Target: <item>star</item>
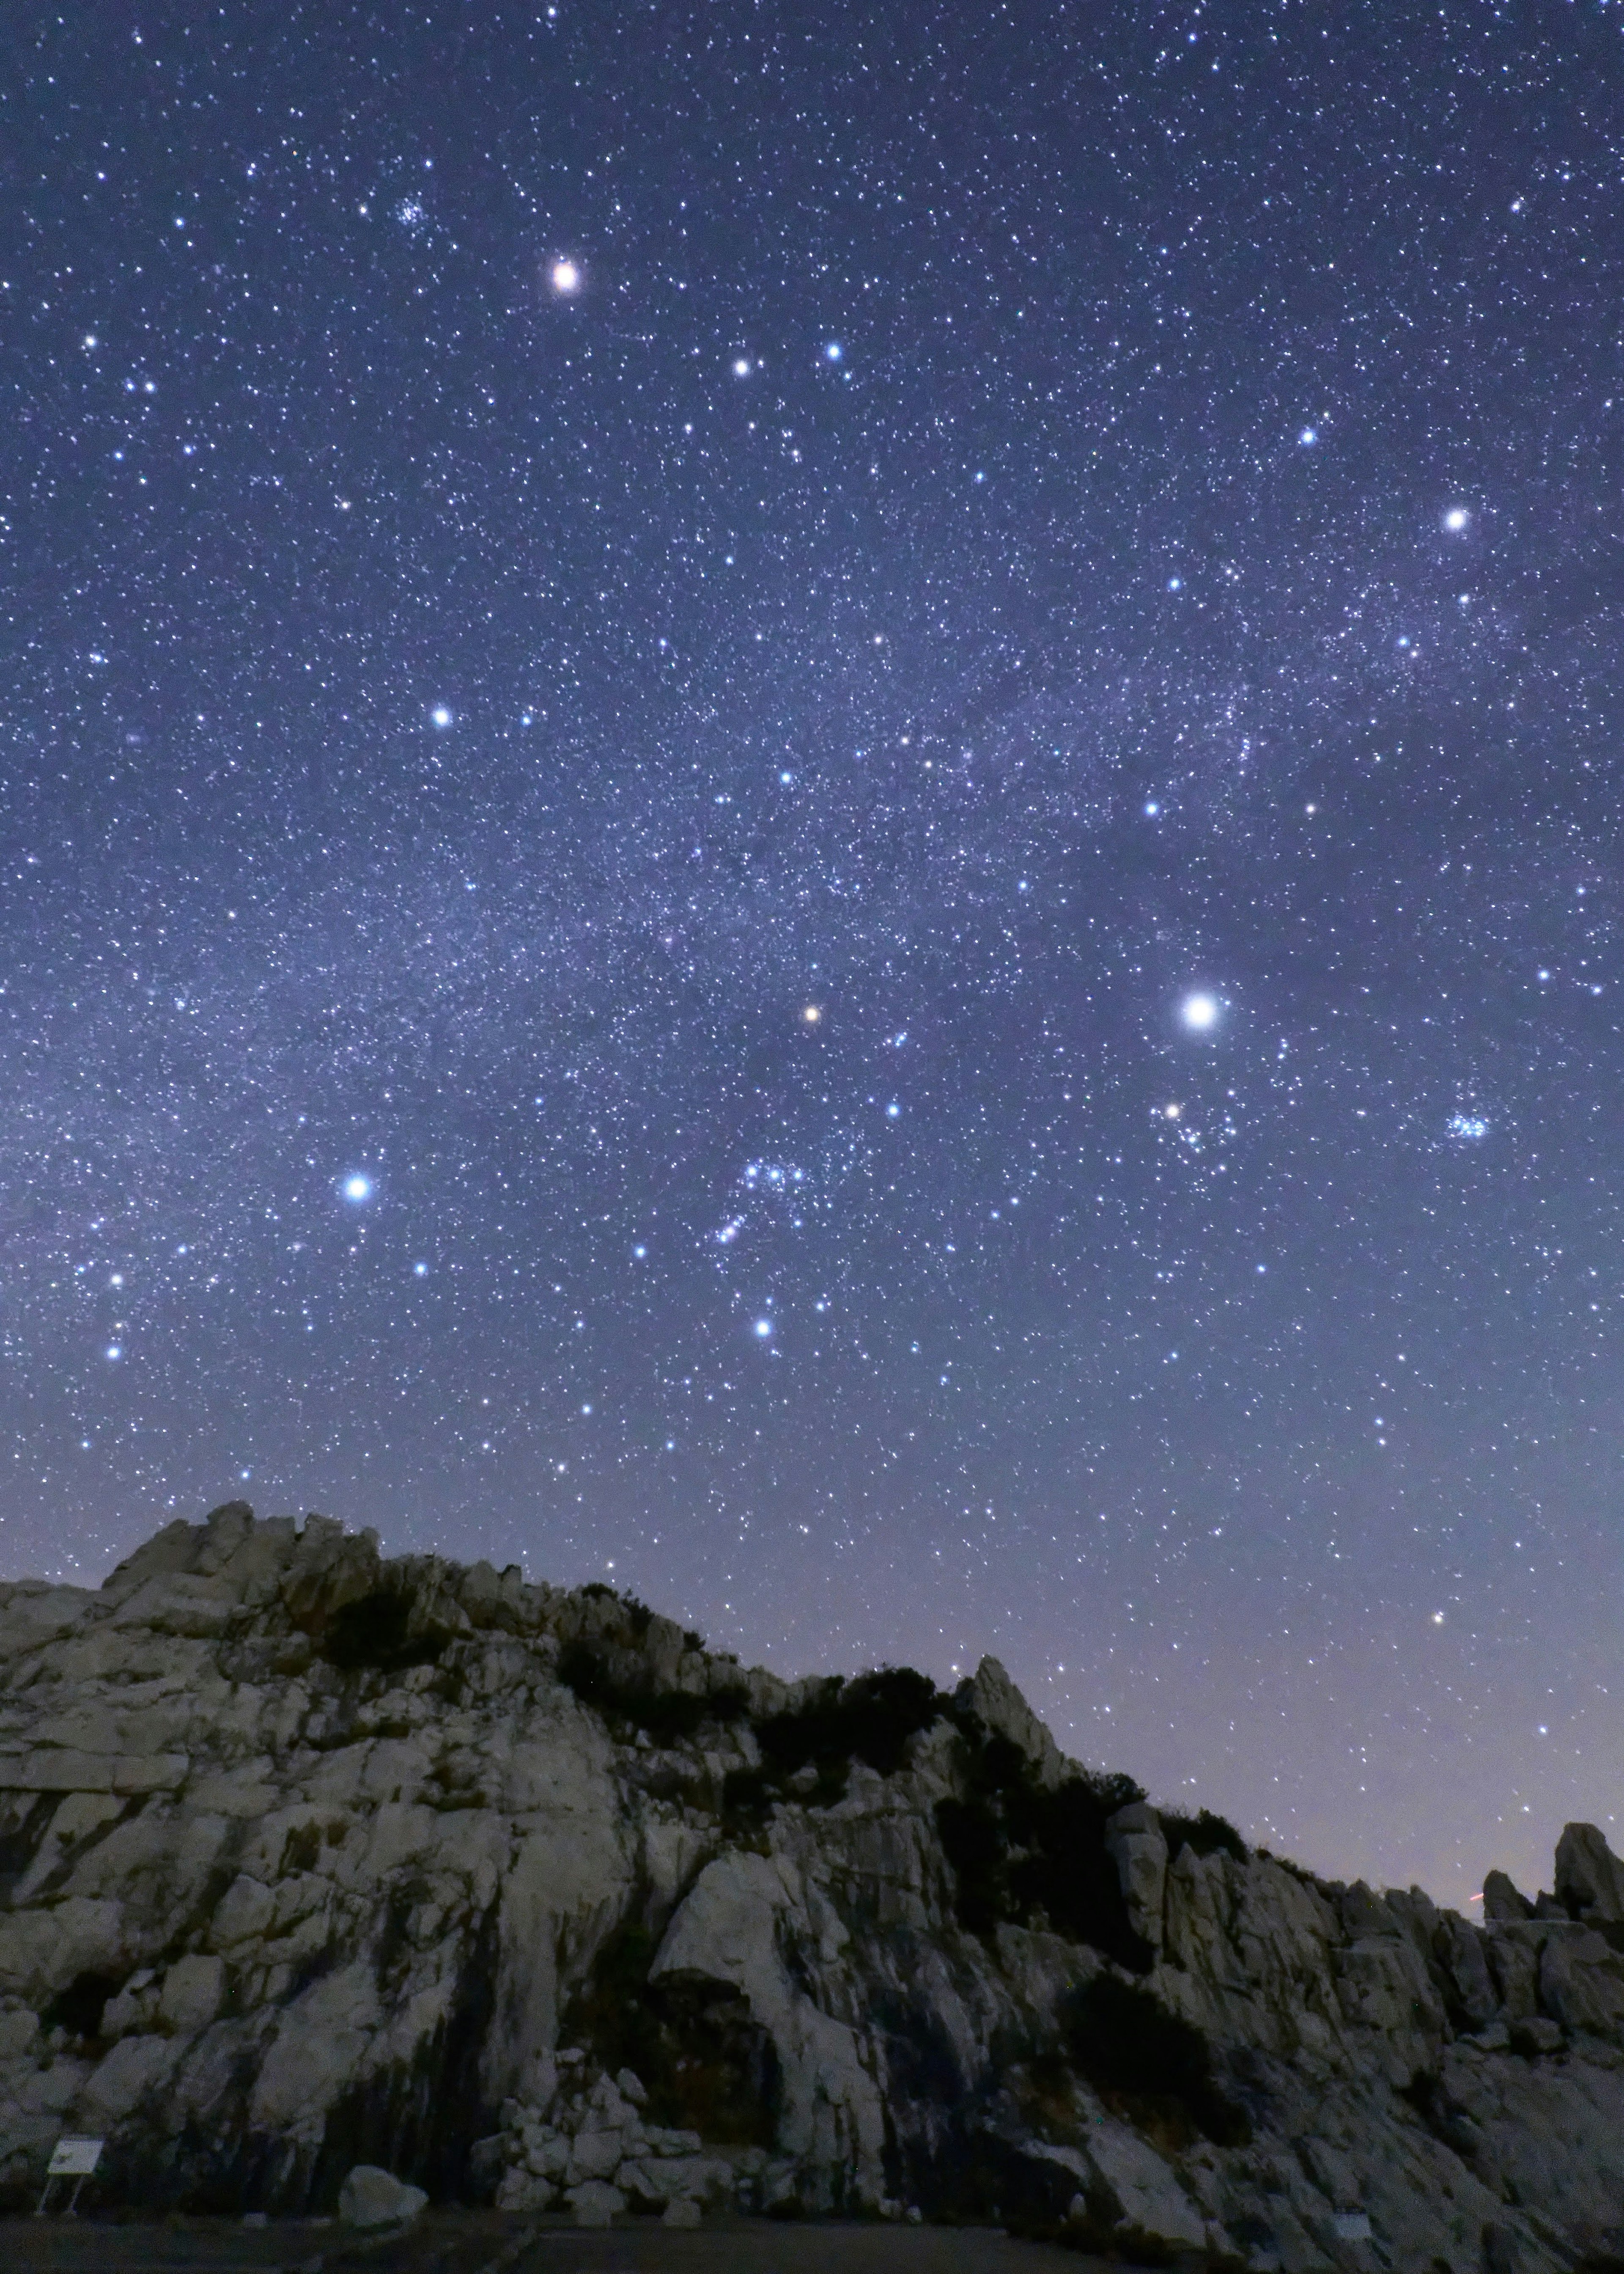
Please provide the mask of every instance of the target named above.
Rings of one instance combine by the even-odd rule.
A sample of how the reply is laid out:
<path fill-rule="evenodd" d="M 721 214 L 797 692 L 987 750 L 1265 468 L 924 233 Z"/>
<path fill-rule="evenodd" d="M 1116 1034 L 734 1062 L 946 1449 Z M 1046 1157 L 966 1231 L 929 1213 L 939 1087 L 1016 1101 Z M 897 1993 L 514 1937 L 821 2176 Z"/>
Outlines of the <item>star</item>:
<path fill-rule="evenodd" d="M 1446 530 L 1455 533 L 1463 531 L 1468 526 L 1471 518 L 1470 511 L 1463 507 L 1457 506 L 1448 508 L 1444 515 L 1443 521 Z"/>
<path fill-rule="evenodd" d="M 351 1175 L 345 1179 L 343 1186 L 344 1195 L 350 1201 L 357 1203 L 363 1202 L 370 1197 L 373 1189 L 372 1181 L 366 1175 L 358 1172 Z"/>
<path fill-rule="evenodd" d="M 1217 1023 L 1221 1008 L 1218 999 L 1209 993 L 1199 992 L 1187 997 L 1180 1007 L 1180 1016 L 1184 1025 L 1194 1031 L 1202 1032 L 1209 1030 Z"/>
<path fill-rule="evenodd" d="M 577 263 L 568 258 L 560 258 L 553 262 L 549 273 L 549 281 L 555 296 L 570 297 L 575 295 L 581 288 L 582 274 Z"/>

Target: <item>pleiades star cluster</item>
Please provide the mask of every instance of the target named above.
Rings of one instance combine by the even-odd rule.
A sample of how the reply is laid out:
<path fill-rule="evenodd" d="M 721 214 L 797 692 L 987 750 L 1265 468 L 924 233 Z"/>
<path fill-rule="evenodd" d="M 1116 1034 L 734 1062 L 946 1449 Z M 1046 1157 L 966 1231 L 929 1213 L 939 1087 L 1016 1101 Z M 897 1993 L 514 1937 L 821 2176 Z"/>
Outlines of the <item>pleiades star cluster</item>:
<path fill-rule="evenodd" d="M 3 124 L 0 810 L 0 1571 L 94 1578 L 160 1523 L 229 1497 L 378 1525 L 386 1544 L 613 1583 L 785 1673 L 914 1661 L 944 1683 L 996 1653 L 1071 1749 L 1323 1869 L 1469 1897 L 1495 1862 L 1535 1884 L 1563 1819 L 1620 1818 L 1620 1525 L 1624 1059 L 1618 825 L 1624 701 L 1624 14 L 1613 4 L 897 4 L 166 5 L 18 16 Z"/>

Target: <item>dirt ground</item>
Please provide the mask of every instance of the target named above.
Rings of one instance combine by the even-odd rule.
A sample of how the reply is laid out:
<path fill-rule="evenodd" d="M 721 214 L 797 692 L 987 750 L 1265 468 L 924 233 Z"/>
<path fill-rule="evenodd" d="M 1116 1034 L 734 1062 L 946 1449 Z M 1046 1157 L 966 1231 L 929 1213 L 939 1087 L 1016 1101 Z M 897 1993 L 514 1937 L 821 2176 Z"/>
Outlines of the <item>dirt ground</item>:
<path fill-rule="evenodd" d="M 695 2231 L 667 2231 L 656 2223 L 634 2219 L 606 2232 L 581 2231 L 564 2220 L 525 2221 L 492 2213 L 429 2213 L 403 2238 L 366 2244 L 331 2221 L 275 2221 L 259 2228 L 228 2220 L 195 2218 L 129 2225 L 90 2216 L 73 2220 L 9 2218 L 0 2223 L 0 2266 L 5 2274 L 1083 2274 L 1101 2263 L 1058 2249 L 1012 2240 L 995 2230 L 718 2219 Z"/>

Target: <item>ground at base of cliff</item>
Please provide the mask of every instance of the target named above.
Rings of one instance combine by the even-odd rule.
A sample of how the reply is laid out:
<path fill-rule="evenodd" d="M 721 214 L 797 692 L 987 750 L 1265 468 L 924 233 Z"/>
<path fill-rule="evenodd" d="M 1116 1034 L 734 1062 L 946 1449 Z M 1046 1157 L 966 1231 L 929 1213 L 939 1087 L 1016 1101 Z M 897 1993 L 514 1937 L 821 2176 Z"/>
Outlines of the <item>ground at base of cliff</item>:
<path fill-rule="evenodd" d="M 564 2219 L 518 2220 L 491 2212 L 428 2213 L 406 2233 L 388 2240 L 362 2240 L 326 2221 L 274 2220 L 257 2228 L 222 2218 L 120 2224 L 95 2218 L 0 2221 L 0 2244 L 10 2274 L 1081 2274 L 1104 2263 L 1044 2245 L 1018 2241 L 992 2228 L 904 2228 L 870 2224 L 719 2219 L 696 2231 L 667 2231 L 654 2222 L 628 2223 L 605 2231 L 581 2230 Z"/>

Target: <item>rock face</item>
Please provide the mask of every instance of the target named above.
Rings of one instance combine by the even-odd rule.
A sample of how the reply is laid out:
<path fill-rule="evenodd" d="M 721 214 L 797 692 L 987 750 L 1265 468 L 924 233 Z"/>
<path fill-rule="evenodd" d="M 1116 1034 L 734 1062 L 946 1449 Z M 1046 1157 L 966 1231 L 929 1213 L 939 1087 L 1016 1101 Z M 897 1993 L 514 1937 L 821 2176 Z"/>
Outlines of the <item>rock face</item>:
<path fill-rule="evenodd" d="M 448 2197 L 690 2225 L 711 2207 L 981 2218 L 1129 2250 L 1199 2250 L 1290 2274 L 1331 2266 L 1541 2274 L 1624 2246 L 1624 1869 L 1592 1826 L 1564 1832 L 1552 1894 L 1530 1901 L 1494 1874 L 1481 1927 L 1409 1894 L 1327 1883 L 1243 1845 L 1227 1825 L 1156 1811 L 1132 1786 L 1068 1763 L 994 1660 L 950 1699 L 907 1672 L 791 1685 L 705 1652 L 696 1638 L 600 1587 L 568 1593 L 423 1556 L 393 1560 L 322 1517 L 259 1522 L 238 1503 L 161 1532 L 94 1592 L 25 1582 L 0 1592 L 0 2187 L 21 2203 L 64 2130 L 106 2135 L 105 2192 L 148 2208 L 328 2210 L 357 2165 Z"/>

